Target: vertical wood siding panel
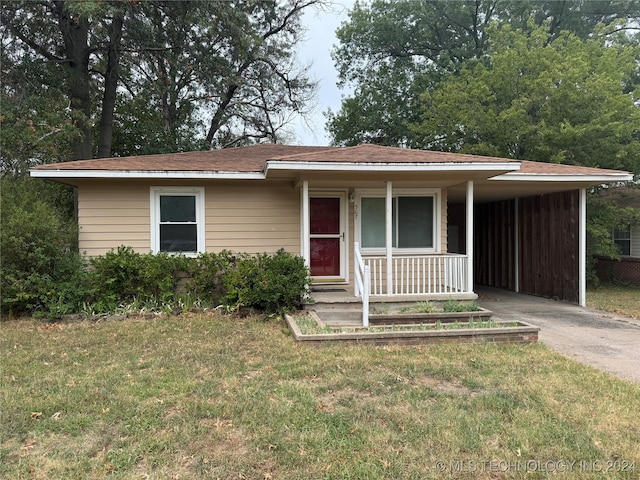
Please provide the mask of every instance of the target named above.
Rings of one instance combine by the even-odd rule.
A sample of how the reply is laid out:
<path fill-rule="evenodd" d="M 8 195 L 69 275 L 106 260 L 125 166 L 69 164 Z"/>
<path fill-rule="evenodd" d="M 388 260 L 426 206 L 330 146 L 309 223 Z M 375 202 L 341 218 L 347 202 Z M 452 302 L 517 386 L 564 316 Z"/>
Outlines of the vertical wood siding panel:
<path fill-rule="evenodd" d="M 476 221 L 474 236 L 475 262 L 475 281 L 480 284 L 509 289 L 515 289 L 514 276 L 515 268 L 514 257 L 515 245 L 514 247 L 515 236 L 513 231 L 514 225 L 514 201 L 505 201 L 475 205 Z"/>
<path fill-rule="evenodd" d="M 578 191 L 572 191 L 521 199 L 520 224 L 520 288 L 521 292 L 573 302 L 578 301 L 578 266 L 577 262 L 578 234 Z"/>

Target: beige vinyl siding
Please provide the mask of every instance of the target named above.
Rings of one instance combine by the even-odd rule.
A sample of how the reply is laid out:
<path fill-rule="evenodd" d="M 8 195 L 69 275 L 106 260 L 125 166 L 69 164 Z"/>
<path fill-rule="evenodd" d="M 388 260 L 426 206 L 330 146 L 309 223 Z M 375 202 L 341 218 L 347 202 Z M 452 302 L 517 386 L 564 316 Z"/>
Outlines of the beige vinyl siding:
<path fill-rule="evenodd" d="M 109 181 L 83 182 L 78 186 L 79 250 L 89 256 L 99 256 L 121 245 L 131 246 L 137 252 L 150 253 L 150 187 L 193 186 L 205 186 L 205 250 L 215 252 L 225 249 L 237 252 L 259 253 L 264 252 L 272 253 L 281 248 L 295 254 L 300 254 L 300 202 L 299 191 L 293 188 L 291 182 L 193 182 L 171 183 L 113 180 Z"/>
<path fill-rule="evenodd" d="M 108 182 L 87 182 L 79 185 L 78 194 L 79 250 L 89 256 L 103 255 L 110 250 L 122 245 L 130 246 L 140 253 L 148 253 L 150 249 L 150 230 L 149 189 L 148 185 L 135 184 L 129 185 L 121 181 L 120 183 Z"/>
<path fill-rule="evenodd" d="M 299 190 L 295 189 L 290 182 L 230 182 L 208 186 L 205 191 L 206 233 L 208 251 L 219 251 L 225 249 L 239 252 L 258 253 L 273 253 L 282 248 L 294 254 L 300 254 L 300 197 Z"/>

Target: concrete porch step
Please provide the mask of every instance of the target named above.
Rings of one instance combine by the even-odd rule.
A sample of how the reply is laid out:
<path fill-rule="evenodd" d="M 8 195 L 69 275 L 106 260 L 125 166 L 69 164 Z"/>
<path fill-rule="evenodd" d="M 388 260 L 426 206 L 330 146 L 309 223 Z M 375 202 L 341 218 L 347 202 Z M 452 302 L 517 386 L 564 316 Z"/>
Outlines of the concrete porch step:
<path fill-rule="evenodd" d="M 346 308 L 315 308 L 314 310 L 316 313 L 324 323 L 329 324 L 333 322 L 337 322 L 341 324 L 345 322 L 361 324 L 362 322 L 362 309 Z"/>
<path fill-rule="evenodd" d="M 345 293 L 337 294 L 330 292 L 323 292 L 319 294 L 316 291 L 312 296 L 314 302 L 303 305 L 305 310 L 312 310 L 316 312 L 321 321 L 330 326 L 358 326 L 362 325 L 362 303 L 360 299 L 354 296 Z"/>

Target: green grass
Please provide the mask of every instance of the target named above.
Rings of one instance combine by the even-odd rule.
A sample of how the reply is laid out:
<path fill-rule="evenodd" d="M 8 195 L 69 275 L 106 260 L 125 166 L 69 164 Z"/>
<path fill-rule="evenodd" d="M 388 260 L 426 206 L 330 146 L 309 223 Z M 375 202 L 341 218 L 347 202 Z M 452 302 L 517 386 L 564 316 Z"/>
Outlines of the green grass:
<path fill-rule="evenodd" d="M 587 292 L 587 305 L 593 308 L 632 318 L 640 319 L 640 287 L 628 286 L 613 284 L 605 284 L 595 289 L 589 289 Z"/>
<path fill-rule="evenodd" d="M 1 369 L 0 477 L 15 479 L 67 479 L 71 478 L 160 479 L 178 478 L 313 479 L 549 478 L 556 475 L 530 468 L 548 462 L 575 461 L 572 473 L 560 472 L 559 478 L 637 478 L 640 467 L 640 386 L 573 362 L 541 345 L 437 345 L 416 347 L 329 346 L 318 349 L 295 343 L 283 322 L 265 322 L 253 317 L 242 319 L 203 314 L 145 320 L 106 321 L 53 325 L 28 320 L 4 322 L 1 326 Z M 611 468 L 610 473 L 583 471 L 594 464 Z"/>

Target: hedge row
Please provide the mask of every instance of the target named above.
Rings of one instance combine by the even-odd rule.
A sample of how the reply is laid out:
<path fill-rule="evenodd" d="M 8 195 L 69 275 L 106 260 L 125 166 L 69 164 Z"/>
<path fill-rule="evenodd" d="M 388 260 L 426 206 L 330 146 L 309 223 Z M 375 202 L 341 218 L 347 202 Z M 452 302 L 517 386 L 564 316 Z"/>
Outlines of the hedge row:
<path fill-rule="evenodd" d="M 102 256 L 83 261 L 79 255 L 68 252 L 64 261 L 66 270 L 62 278 L 53 279 L 52 274 L 33 271 L 18 278 L 9 278 L 2 299 L 2 313 L 38 315 L 53 318 L 69 313 L 87 312 L 95 315 L 123 310 L 155 310 L 174 311 L 192 306 L 215 307 L 221 305 L 231 311 L 246 307 L 272 313 L 298 308 L 309 283 L 309 273 L 302 258 L 279 250 L 275 255 L 262 254 L 258 255 L 234 254 L 228 251 L 217 253 L 206 253 L 194 258 L 163 254 L 141 254 L 123 246 Z"/>

